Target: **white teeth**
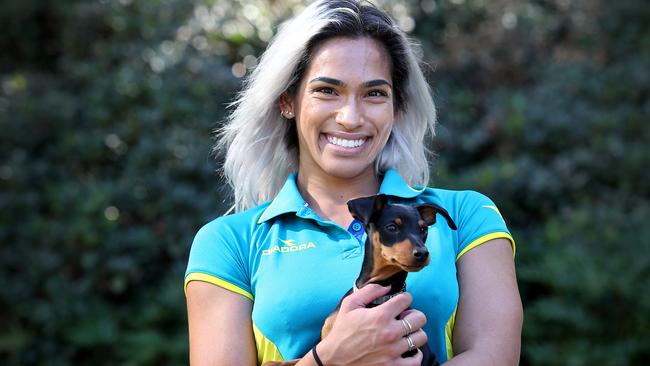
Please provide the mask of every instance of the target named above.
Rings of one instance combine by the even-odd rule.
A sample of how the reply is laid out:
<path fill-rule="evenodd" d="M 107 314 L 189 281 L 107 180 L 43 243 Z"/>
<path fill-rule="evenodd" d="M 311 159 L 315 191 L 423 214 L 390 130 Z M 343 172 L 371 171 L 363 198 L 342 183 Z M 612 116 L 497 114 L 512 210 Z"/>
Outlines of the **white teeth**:
<path fill-rule="evenodd" d="M 343 139 L 328 135 L 327 138 L 329 142 L 330 143 L 335 145 L 344 147 L 349 148 L 354 148 L 362 145 L 366 140 L 366 138 L 353 140 L 349 140 Z"/>

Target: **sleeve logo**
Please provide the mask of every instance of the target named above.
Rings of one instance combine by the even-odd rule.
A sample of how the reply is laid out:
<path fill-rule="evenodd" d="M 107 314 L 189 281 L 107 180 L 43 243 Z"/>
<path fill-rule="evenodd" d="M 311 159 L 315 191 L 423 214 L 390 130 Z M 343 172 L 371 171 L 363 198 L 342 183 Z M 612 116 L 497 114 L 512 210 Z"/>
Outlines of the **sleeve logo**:
<path fill-rule="evenodd" d="M 493 205 L 485 205 L 481 207 L 492 209 L 500 216 L 500 217 L 505 223 L 505 220 L 504 219 L 497 207 Z"/>

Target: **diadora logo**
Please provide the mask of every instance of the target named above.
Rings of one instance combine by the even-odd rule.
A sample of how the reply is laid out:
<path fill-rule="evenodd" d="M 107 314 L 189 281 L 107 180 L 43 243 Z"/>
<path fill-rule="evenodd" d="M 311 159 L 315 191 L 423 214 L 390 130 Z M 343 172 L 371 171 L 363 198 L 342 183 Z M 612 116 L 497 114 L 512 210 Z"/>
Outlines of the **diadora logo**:
<path fill-rule="evenodd" d="M 276 245 L 268 249 L 263 250 L 262 255 L 270 255 L 274 253 L 283 253 L 294 252 L 314 248 L 316 248 L 316 244 L 312 242 L 304 243 L 294 244 L 295 240 L 289 239 L 291 240 L 280 240 L 285 246 L 280 246 Z"/>

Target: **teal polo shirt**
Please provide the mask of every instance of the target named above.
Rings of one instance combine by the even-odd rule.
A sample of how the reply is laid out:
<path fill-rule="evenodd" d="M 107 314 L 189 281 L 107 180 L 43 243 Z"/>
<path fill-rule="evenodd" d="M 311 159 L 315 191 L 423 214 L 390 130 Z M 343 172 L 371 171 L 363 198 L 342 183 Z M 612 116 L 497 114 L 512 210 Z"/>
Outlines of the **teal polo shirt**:
<path fill-rule="evenodd" d="M 366 235 L 360 222 L 354 220 L 348 229 L 336 223 L 321 219 L 302 198 L 297 187 L 295 175 L 290 175 L 275 199 L 248 210 L 215 219 L 201 228 L 193 241 L 185 277 L 185 287 L 191 281 L 203 281 L 217 285 L 247 298 L 253 302 L 252 320 L 259 364 L 273 360 L 287 360 L 301 357 L 318 343 L 323 322 L 350 288 L 360 272 Z M 428 320 L 424 328 L 429 340 L 429 346 L 442 363 L 452 357 L 452 335 L 459 294 L 455 263 L 467 251 L 492 239 L 505 238 L 511 241 L 514 250 L 514 241 L 498 209 L 490 199 L 475 191 L 454 191 L 431 188 L 415 188 L 408 186 L 396 170 L 388 170 L 384 175 L 379 192 L 392 196 L 392 202 L 409 203 L 435 203 L 446 208 L 458 227 L 457 231 L 451 230 L 444 219 L 429 228 L 426 244 L 430 254 L 430 264 L 419 272 L 407 276 L 407 291 L 413 295 L 413 308 L 424 312 Z"/>

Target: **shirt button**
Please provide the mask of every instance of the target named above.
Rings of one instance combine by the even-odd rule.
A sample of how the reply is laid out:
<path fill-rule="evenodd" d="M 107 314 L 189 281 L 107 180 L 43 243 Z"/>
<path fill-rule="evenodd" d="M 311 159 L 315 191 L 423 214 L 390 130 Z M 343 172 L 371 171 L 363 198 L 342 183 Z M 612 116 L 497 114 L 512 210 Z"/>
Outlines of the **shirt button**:
<path fill-rule="evenodd" d="M 355 231 L 360 231 L 361 229 L 362 228 L 360 223 L 356 222 L 355 221 L 352 225 L 352 229 Z"/>

